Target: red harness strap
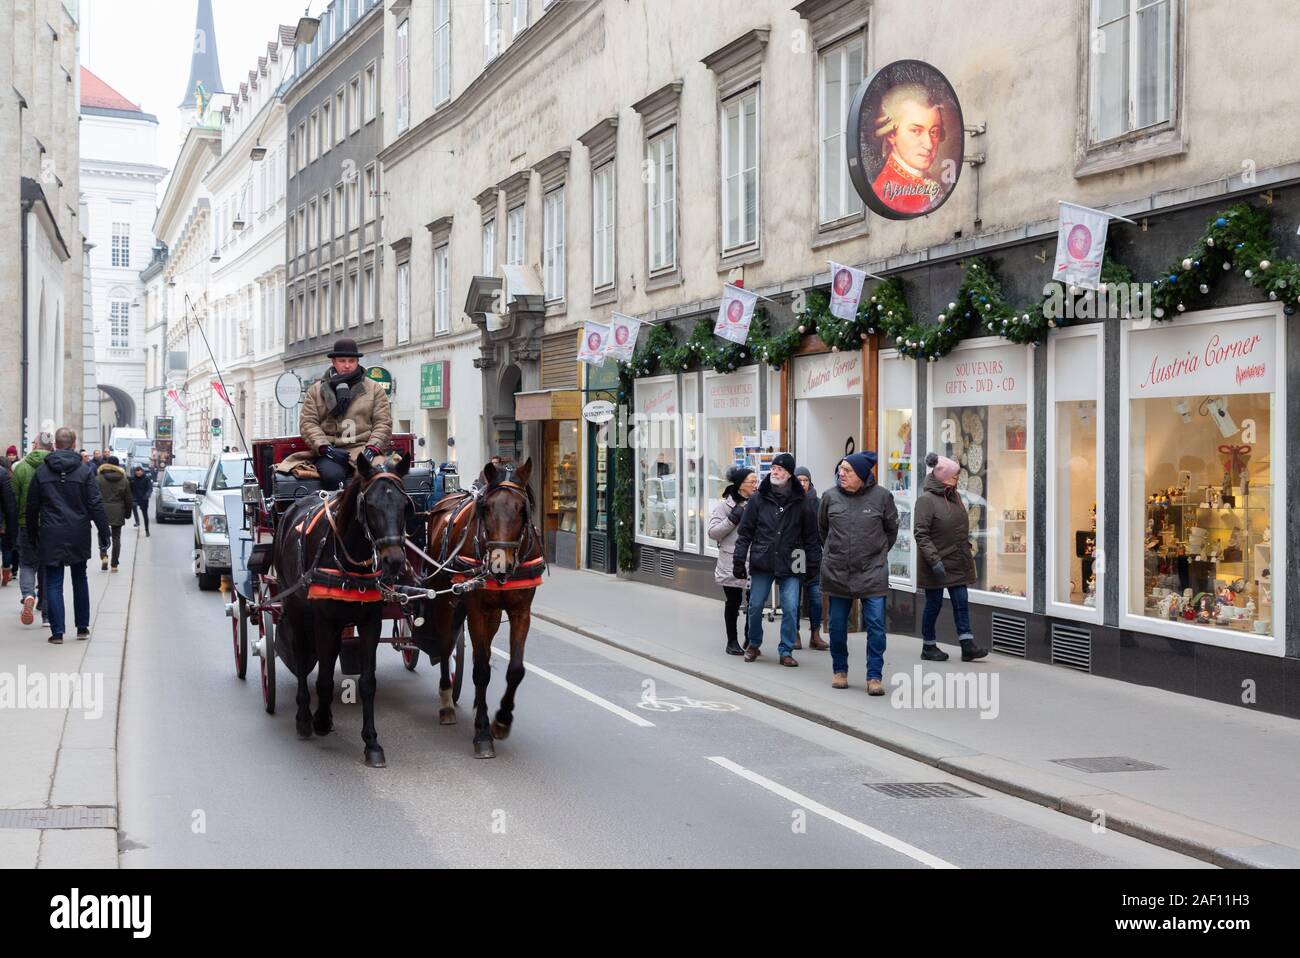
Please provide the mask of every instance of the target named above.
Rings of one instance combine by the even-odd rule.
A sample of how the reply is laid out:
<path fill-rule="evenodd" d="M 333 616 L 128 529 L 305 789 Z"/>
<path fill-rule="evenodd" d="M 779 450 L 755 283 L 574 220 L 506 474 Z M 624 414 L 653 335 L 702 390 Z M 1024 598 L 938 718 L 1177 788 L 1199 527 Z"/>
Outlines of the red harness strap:
<path fill-rule="evenodd" d="M 536 568 L 544 563 L 543 557 L 539 556 L 516 567 L 511 577 L 502 583 L 490 577 L 484 581 L 484 588 L 488 591 L 500 591 L 536 588 L 542 585 L 543 580 L 540 574 L 535 573 Z M 452 577 L 453 583 L 461 583 L 477 577 L 470 573 L 455 573 Z M 472 565 L 480 565 L 480 560 L 459 556 L 459 561 Z"/>

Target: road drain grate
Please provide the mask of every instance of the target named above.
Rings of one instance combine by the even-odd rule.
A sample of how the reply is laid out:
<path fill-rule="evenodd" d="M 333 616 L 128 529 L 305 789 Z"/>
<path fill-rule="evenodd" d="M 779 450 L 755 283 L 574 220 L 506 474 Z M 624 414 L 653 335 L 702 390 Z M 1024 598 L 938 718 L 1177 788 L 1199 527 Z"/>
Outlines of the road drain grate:
<path fill-rule="evenodd" d="M 63 829 L 86 828 L 117 828 L 116 809 L 111 806 L 66 806 L 52 808 L 0 809 L 0 828 L 13 829 Z"/>
<path fill-rule="evenodd" d="M 892 798 L 905 799 L 920 798 L 978 798 L 978 794 L 948 783 L 883 783 L 879 784 L 865 783 L 870 788 Z"/>
<path fill-rule="evenodd" d="M 1109 756 L 1107 757 L 1093 757 L 1058 759 L 1050 761 L 1090 773 L 1167 770 L 1165 767 L 1123 756 Z"/>

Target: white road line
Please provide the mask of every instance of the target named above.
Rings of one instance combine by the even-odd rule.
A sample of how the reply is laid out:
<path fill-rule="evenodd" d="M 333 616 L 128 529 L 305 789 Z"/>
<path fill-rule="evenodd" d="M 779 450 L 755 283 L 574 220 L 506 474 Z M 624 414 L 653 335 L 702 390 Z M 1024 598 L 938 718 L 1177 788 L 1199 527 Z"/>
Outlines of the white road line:
<path fill-rule="evenodd" d="M 551 682 L 640 727 L 655 727 L 653 723 L 552 673 L 546 671 L 532 664 L 526 663 L 526 669 L 542 678 Z M 501 649 L 493 648 L 492 653 L 508 660 L 510 655 Z"/>
<path fill-rule="evenodd" d="M 929 867 L 937 869 L 957 869 L 957 866 L 825 806 L 790 789 L 745 768 L 724 757 L 712 756 L 708 760 L 732 772 L 805 809 L 857 833 L 870 840 L 885 846 Z"/>

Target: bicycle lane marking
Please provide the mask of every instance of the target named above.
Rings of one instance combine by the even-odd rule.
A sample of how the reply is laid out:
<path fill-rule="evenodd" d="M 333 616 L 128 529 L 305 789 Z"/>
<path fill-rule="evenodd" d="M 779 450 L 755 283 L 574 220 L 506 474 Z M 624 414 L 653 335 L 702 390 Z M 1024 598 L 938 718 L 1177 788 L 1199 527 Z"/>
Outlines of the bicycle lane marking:
<path fill-rule="evenodd" d="M 640 727 L 655 727 L 654 723 L 644 718 L 531 663 L 525 663 L 526 670 L 592 703 Z M 508 660 L 510 655 L 502 649 L 492 648 L 492 654 Z"/>
<path fill-rule="evenodd" d="M 709 756 L 708 760 L 788 801 L 862 836 L 934 869 L 956 869 L 960 867 L 827 807 L 818 802 L 743 767 L 722 756 Z"/>

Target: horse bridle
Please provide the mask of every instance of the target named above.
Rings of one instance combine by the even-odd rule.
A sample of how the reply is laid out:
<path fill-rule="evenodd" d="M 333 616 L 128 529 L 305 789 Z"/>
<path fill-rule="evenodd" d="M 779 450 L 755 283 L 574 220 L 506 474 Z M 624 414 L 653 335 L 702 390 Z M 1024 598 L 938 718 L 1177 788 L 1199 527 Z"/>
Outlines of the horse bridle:
<path fill-rule="evenodd" d="M 357 511 L 361 527 L 372 548 L 372 554 L 368 563 L 355 559 L 348 551 L 344 543 L 343 534 L 339 531 L 327 504 L 326 513 L 338 546 L 347 562 L 356 567 L 364 567 L 373 570 L 379 568 L 379 550 L 387 546 L 404 545 L 406 541 L 405 530 L 394 536 L 384 536 L 376 539 L 370 529 L 365 499 L 367 491 L 378 479 L 388 479 L 398 482 L 402 493 L 409 502 L 413 503 L 405 489 L 401 476 L 387 471 L 379 471 L 365 479 L 357 498 Z"/>
<path fill-rule="evenodd" d="M 533 544 L 534 537 L 531 516 L 531 499 L 526 488 L 510 479 L 485 487 L 477 497 L 476 516 L 478 520 L 478 534 L 476 540 L 480 560 L 484 561 L 484 569 L 493 549 L 513 550 L 513 559 L 509 569 L 495 574 L 500 578 L 507 577 L 515 572 L 521 558 Z M 518 540 L 487 540 L 483 538 L 485 531 L 484 515 L 486 511 L 488 497 L 499 490 L 519 496 L 523 503 L 523 529 Z"/>

